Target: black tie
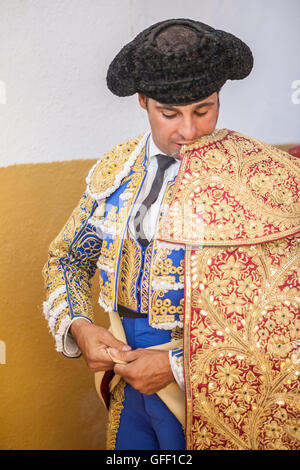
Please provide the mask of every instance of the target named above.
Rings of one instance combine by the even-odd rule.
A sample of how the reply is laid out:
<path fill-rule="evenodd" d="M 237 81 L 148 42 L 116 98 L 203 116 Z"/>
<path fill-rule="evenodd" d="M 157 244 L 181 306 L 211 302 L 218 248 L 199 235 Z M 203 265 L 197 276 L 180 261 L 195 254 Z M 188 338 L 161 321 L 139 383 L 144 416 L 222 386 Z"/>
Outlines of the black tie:
<path fill-rule="evenodd" d="M 134 218 L 134 225 L 136 237 L 142 246 L 147 246 L 149 242 L 148 241 L 143 231 L 143 221 L 145 216 L 152 204 L 154 204 L 157 199 L 161 189 L 163 182 L 165 172 L 168 167 L 175 162 L 174 158 L 166 155 L 156 155 L 155 157 L 157 160 L 158 165 L 157 172 L 154 179 L 151 187 L 149 193 L 142 203 Z"/>

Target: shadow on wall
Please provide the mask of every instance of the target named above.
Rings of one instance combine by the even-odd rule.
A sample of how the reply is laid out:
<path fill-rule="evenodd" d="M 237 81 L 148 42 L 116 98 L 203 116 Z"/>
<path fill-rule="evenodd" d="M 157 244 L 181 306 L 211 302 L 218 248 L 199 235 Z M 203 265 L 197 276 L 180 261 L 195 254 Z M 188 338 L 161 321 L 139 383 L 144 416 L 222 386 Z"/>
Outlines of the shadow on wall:
<path fill-rule="evenodd" d="M 1 182 L 0 261 L 0 296 L 1 300 L 0 313 L 1 317 L 0 336 L 1 351 L 0 366 L 0 414 L 1 418 L 0 437 L 0 449 L 37 450 L 60 449 L 105 449 L 105 439 L 107 414 L 96 393 L 94 385 L 94 376 L 88 369 L 83 358 L 77 359 L 66 358 L 55 350 L 55 345 L 42 312 L 42 304 L 45 299 L 42 268 L 46 261 L 48 246 L 68 219 L 85 188 L 85 178 L 94 160 L 28 165 L 17 165 L 0 169 Z M 97 303 L 97 274 L 93 281 L 95 319 L 98 324 L 107 327 L 107 319 Z"/>
<path fill-rule="evenodd" d="M 93 374 L 89 372 L 83 359 L 68 359 L 55 351 L 54 341 L 48 330 L 42 311 L 42 304 L 45 299 L 42 270 L 47 258 L 48 246 L 64 225 L 85 189 L 85 179 L 95 160 L 76 161 L 29 165 L 17 165 L 0 169 L 1 178 L 0 182 L 2 207 L 0 214 L 0 268 L 1 272 L 0 283 L 1 312 L 0 339 L 1 352 L 0 363 L 0 414 L 1 418 L 0 437 L 0 449 L 11 449 L 26 450 L 30 449 L 45 450 L 51 449 L 74 450 L 105 449 L 105 440 L 107 414 L 96 393 Z M 102 326 L 108 326 L 108 319 L 98 305 L 97 274 L 93 281 L 95 321 Z M 295 155 L 300 153 L 298 148 L 293 151 Z M 287 150 L 292 146 L 286 145 L 282 149 Z"/>

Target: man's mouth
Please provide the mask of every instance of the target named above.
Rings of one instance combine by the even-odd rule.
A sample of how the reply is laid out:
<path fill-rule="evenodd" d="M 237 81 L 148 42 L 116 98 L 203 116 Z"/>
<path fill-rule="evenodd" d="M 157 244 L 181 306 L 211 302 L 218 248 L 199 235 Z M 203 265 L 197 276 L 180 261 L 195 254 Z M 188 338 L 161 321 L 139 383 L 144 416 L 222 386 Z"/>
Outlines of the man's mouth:
<path fill-rule="evenodd" d="M 184 145 L 191 145 L 195 143 L 196 141 L 195 139 L 194 141 L 188 142 L 187 141 L 183 142 L 176 142 L 175 144 L 180 147 Z"/>

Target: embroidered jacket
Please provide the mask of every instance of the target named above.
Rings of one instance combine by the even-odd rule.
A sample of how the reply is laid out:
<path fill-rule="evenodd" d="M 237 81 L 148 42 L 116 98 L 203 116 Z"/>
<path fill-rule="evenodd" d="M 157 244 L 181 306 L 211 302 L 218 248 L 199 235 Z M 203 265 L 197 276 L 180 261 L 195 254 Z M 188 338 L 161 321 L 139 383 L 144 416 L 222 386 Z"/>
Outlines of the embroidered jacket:
<path fill-rule="evenodd" d="M 55 337 L 57 350 L 67 355 L 77 357 L 80 353 L 67 332 L 72 321 L 80 316 L 92 320 L 92 312 L 90 298 L 90 280 L 98 266 L 99 270 L 100 290 L 99 303 L 107 312 L 118 311 L 118 304 L 141 313 L 147 313 L 150 325 L 156 328 L 173 329 L 172 337 L 176 339 L 181 335 L 183 312 L 183 263 L 184 253 L 182 247 L 173 245 L 163 246 L 154 239 L 145 251 L 128 231 L 129 218 L 146 173 L 145 154 L 146 135 L 136 140 L 127 142 L 118 146 L 112 151 L 107 153 L 91 170 L 87 179 L 87 190 L 65 227 L 50 246 L 48 263 L 44 269 L 48 297 L 44 305 L 44 312 L 51 330 Z M 170 186 L 164 197 L 161 215 L 170 194 Z M 170 353 L 171 359 L 178 356 L 178 348 Z M 174 368 L 176 374 L 176 361 Z"/>

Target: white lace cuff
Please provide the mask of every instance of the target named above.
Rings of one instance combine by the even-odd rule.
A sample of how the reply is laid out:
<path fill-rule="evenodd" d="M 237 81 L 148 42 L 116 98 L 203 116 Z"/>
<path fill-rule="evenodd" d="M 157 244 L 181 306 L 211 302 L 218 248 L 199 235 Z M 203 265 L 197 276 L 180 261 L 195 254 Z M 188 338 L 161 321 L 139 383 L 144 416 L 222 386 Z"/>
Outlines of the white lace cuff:
<path fill-rule="evenodd" d="M 181 349 L 178 355 L 178 350 L 170 350 L 169 353 L 169 358 L 172 371 L 175 379 L 177 383 L 182 390 L 184 390 L 184 381 L 183 364 L 183 360 L 182 351 Z"/>
<path fill-rule="evenodd" d="M 79 316 L 80 317 L 73 318 L 70 322 L 67 328 L 64 333 L 63 338 L 63 353 L 68 357 L 78 357 L 82 354 L 75 340 L 71 334 L 70 329 L 72 323 L 78 319 L 84 319 L 92 323 L 87 317 L 83 317 Z"/>

